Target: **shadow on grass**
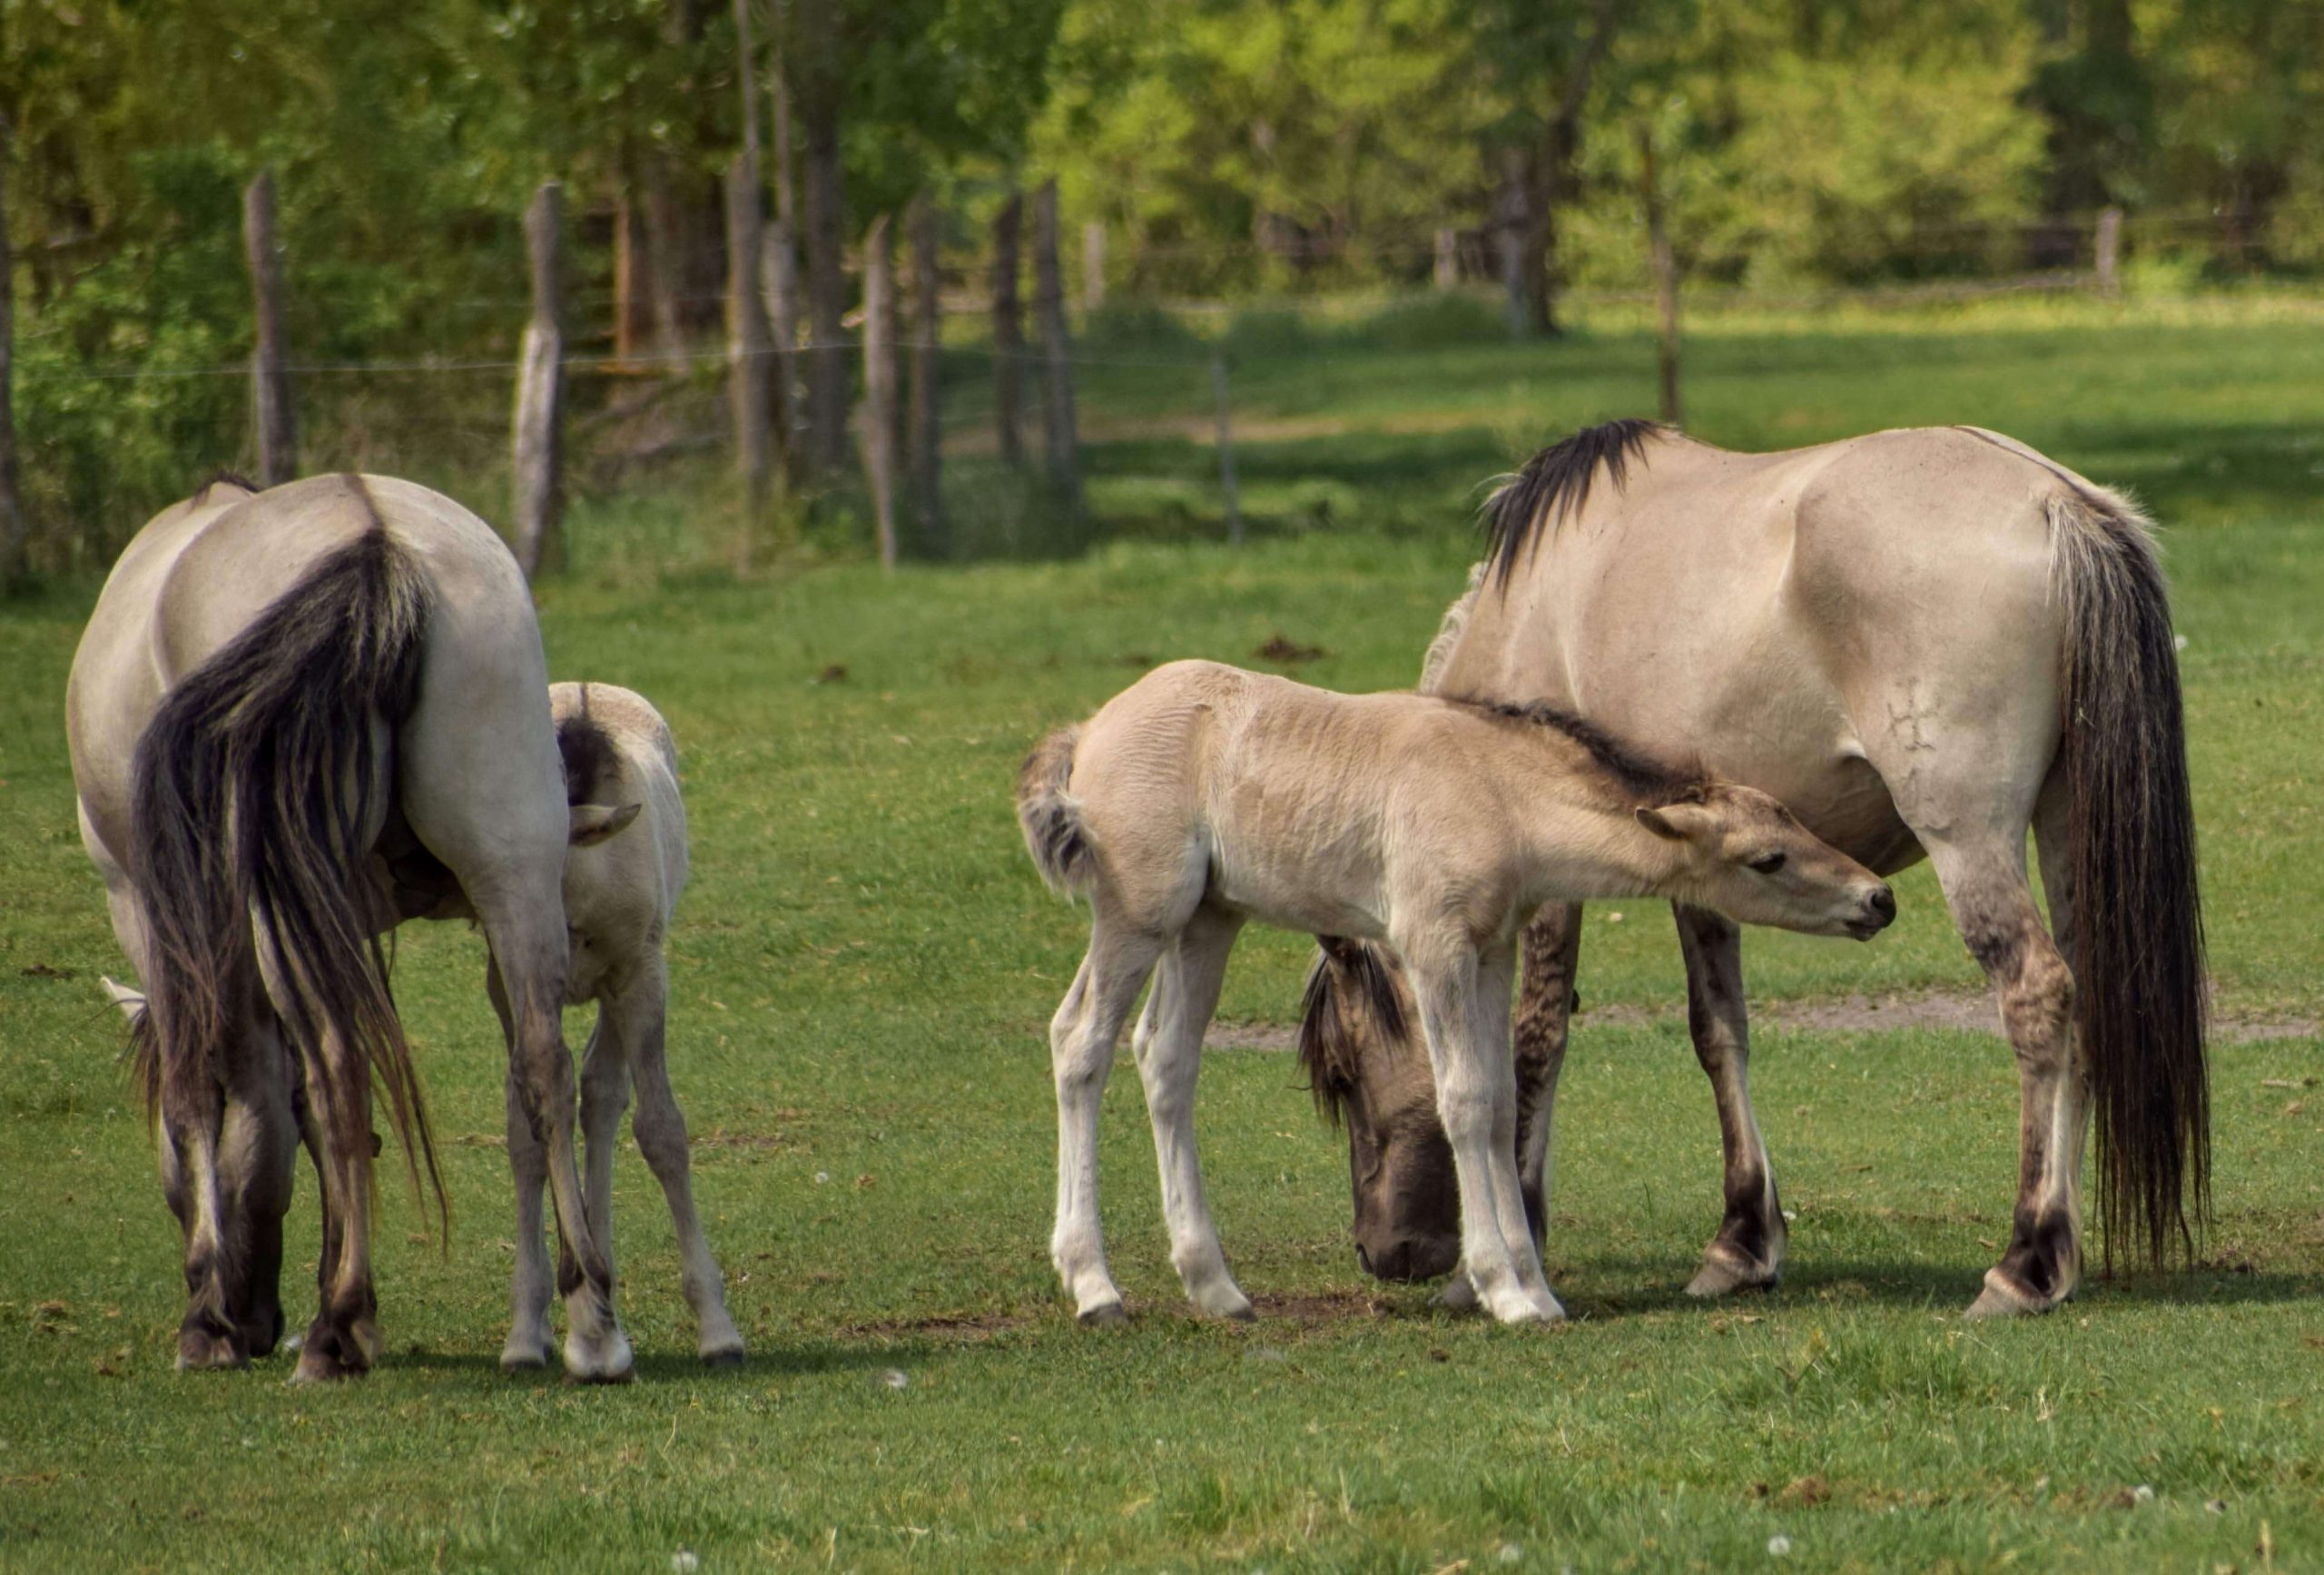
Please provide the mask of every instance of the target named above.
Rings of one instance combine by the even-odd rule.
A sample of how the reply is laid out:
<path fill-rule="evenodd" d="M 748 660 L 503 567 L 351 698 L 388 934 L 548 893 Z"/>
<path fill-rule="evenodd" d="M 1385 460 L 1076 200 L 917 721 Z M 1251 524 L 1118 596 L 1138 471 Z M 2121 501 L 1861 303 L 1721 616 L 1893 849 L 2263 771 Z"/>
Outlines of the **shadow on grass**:
<path fill-rule="evenodd" d="M 752 1344 L 740 1366 L 711 1367 L 695 1355 L 671 1351 L 642 1352 L 635 1354 L 632 1380 L 639 1383 L 665 1383 L 692 1380 L 714 1383 L 852 1371 L 872 1371 L 895 1365 L 899 1358 L 928 1354 L 937 1348 L 927 1341 L 874 1348 L 808 1334 L 777 1344 Z M 477 1377 L 492 1383 L 547 1387 L 563 1386 L 567 1382 L 558 1363 L 511 1371 L 502 1368 L 496 1353 L 408 1351 L 384 1354 L 376 1364 L 382 1373 L 400 1370 Z"/>

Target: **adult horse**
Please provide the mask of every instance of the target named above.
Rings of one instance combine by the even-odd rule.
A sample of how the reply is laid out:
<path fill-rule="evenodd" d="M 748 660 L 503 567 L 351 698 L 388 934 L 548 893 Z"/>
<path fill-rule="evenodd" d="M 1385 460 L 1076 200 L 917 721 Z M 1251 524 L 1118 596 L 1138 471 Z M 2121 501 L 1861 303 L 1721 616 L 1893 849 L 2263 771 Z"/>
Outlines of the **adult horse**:
<path fill-rule="evenodd" d="M 2162 1261 L 2208 1205 L 2205 980 L 2181 694 L 2164 583 L 2146 519 L 2130 504 L 2012 439 L 1971 428 L 1890 431 L 1787 453 L 1730 453 L 1649 423 L 1626 420 L 1584 431 L 1539 454 L 1494 498 L 1489 553 L 1432 648 L 1422 687 L 1433 694 L 1564 706 L 1649 749 L 1693 752 L 1718 774 L 1775 794 L 1819 836 L 1884 875 L 1929 857 L 1962 938 L 1991 983 L 2021 1074 L 2020 1166 L 2012 1233 L 1971 1314 L 2045 1311 L 2072 1294 L 2081 1269 L 2081 1164 L 2093 1107 L 2106 1250 Z M 1384 1042 L 1380 967 L 1348 968 L 1344 947 L 1317 963 L 1305 1042 L 1321 1100 L 1350 1115 L 1359 1241 L 1369 1261 L 1443 1262 L 1447 1211 L 1413 1195 L 1452 1184 L 1410 1048 Z M 1776 1282 L 1786 1242 L 1783 1214 L 1747 1086 L 1748 1039 L 1737 928 L 1711 913 L 1678 908 L 1693 1041 L 1718 1104 L 1725 1156 L 1725 1215 L 1689 1291 L 1706 1295 Z M 1551 1126 L 1581 936 L 1578 905 L 1543 909 L 1526 934 L 1518 1028 L 1521 1177 L 1537 1240 L 1545 1219 Z M 2051 911 L 2045 930 L 2026 876 L 2028 827 L 2034 832 Z"/>
<path fill-rule="evenodd" d="M 68 726 L 84 841 L 104 878 L 115 931 L 149 998 L 136 1031 L 167 1198 L 184 1232 L 188 1307 L 178 1335 L 181 1367 L 237 1365 L 272 1349 L 281 1335 L 281 1228 L 302 1122 L 319 1158 L 324 1217 L 319 1304 L 295 1373 L 303 1381 L 363 1373 L 379 1351 L 369 1247 L 373 1078 L 377 1076 L 416 1187 L 424 1167 L 444 1208 L 425 1112 L 376 939 L 399 918 L 383 851 L 419 848 L 453 872 L 486 933 L 511 1020 L 510 1094 L 545 1148 L 564 1254 L 568 1371 L 592 1380 L 625 1375 L 632 1355 L 613 1313 L 611 1263 L 590 1233 L 576 1158 L 574 1078 L 559 1020 L 569 963 L 561 891 L 569 817 L 538 630 L 522 575 L 490 527 L 448 498 L 403 481 L 338 474 L 261 491 L 226 477 L 158 516 L 130 543 L 107 582 L 75 657 L 68 692 Z M 293 1097 L 292 1055 L 303 1071 L 307 1109 Z"/>

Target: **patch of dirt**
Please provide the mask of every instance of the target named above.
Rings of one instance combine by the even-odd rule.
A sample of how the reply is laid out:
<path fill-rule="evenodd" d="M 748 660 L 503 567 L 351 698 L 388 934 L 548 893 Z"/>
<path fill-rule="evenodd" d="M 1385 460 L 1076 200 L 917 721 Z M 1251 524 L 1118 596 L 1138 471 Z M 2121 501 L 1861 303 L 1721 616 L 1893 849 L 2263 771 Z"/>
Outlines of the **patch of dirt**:
<path fill-rule="evenodd" d="M 1258 659 L 1290 664 L 1296 664 L 1322 658 L 1328 654 L 1323 646 L 1301 645 L 1279 631 L 1253 651 L 1252 655 Z"/>
<path fill-rule="evenodd" d="M 1299 1294 L 1258 1294 L 1251 1297 L 1262 1324 L 1281 1324 L 1300 1326 L 1321 1326 L 1359 1318 L 1381 1318 L 1392 1315 L 1396 1309 L 1390 1301 L 1360 1290 Z"/>
<path fill-rule="evenodd" d="M 968 1344 L 980 1343 L 1029 1325 L 1030 1318 L 1002 1313 L 979 1314 L 939 1314 L 922 1317 L 886 1319 L 841 1325 L 836 1332 L 843 1337 L 893 1339 L 921 1338 Z"/>
<path fill-rule="evenodd" d="M 2001 1035 L 1996 1009 L 1989 994 L 1941 989 L 1880 996 L 1856 994 L 1835 999 L 1768 1002 L 1752 1007 L 1752 1020 L 1789 1029 L 1854 1032 L 1926 1029 Z M 2324 1019 L 2218 1006 L 2213 1012 L 2213 1027 L 2218 1039 L 2231 1042 L 2254 1042 L 2324 1037 Z M 1287 1051 L 1295 1048 L 1296 1028 L 1284 1024 L 1214 1024 L 1206 1038 L 1206 1046 L 1220 1048 Z M 1577 1029 L 1601 1023 L 1619 1026 L 1685 1025 L 1683 1002 L 1667 1009 L 1625 1003 L 1585 1009 L 1574 1018 Z"/>

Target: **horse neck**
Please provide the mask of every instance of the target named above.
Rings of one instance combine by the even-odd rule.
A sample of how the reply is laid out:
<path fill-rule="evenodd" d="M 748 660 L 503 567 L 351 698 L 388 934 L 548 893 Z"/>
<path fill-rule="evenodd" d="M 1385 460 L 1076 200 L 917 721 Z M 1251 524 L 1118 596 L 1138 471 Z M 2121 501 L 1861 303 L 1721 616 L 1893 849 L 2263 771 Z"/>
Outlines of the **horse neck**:
<path fill-rule="evenodd" d="M 1681 874 L 1679 846 L 1646 830 L 1637 820 L 1638 798 L 1613 773 L 1561 734 L 1546 733 L 1509 756 L 1503 765 L 1503 801 L 1513 807 L 1516 834 L 1529 869 L 1528 883 L 1541 899 L 1576 900 L 1668 894 Z"/>

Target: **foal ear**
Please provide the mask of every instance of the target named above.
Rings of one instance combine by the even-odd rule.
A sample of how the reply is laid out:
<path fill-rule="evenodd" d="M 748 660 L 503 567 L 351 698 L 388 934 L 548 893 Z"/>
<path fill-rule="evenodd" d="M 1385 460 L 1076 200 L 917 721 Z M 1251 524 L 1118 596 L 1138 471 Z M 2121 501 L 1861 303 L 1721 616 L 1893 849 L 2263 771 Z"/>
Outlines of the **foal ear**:
<path fill-rule="evenodd" d="M 641 814 L 642 802 L 616 806 L 577 804 L 569 807 L 569 839 L 571 845 L 578 847 L 593 846 L 606 841 L 629 826 Z"/>
<path fill-rule="evenodd" d="M 109 977 L 101 976 L 101 982 L 112 1000 L 133 1024 L 146 1009 L 146 998 L 140 990 L 118 983 Z"/>
<path fill-rule="evenodd" d="M 1712 832 L 1712 817 L 1702 806 L 1682 803 L 1672 803 L 1657 808 L 1641 806 L 1634 812 L 1639 823 L 1658 837 L 1675 842 L 1708 842 Z"/>

